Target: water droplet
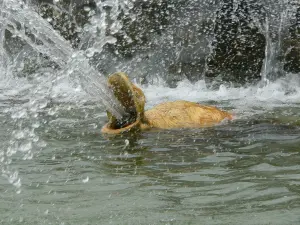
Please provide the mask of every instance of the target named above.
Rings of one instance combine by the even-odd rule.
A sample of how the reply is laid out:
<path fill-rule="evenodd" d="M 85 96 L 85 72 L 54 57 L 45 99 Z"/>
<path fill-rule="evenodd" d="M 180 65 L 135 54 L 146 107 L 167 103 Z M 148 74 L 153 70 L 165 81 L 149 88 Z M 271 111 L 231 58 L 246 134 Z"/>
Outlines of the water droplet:
<path fill-rule="evenodd" d="M 40 141 L 40 143 L 39 141 L 37 145 L 40 147 L 46 147 L 47 145 L 47 143 L 43 141 Z"/>
<path fill-rule="evenodd" d="M 41 101 L 39 105 L 39 108 L 42 109 L 47 107 L 48 103 L 49 102 L 45 99 Z"/>
<path fill-rule="evenodd" d="M 40 127 L 40 123 L 38 122 L 36 122 L 32 124 L 32 127 L 35 128 L 39 128 Z"/>
<path fill-rule="evenodd" d="M 33 141 L 34 142 L 38 142 L 39 138 L 40 137 L 36 136 L 32 139 Z"/>
<path fill-rule="evenodd" d="M 83 183 L 87 183 L 89 181 L 89 177 L 87 176 L 86 178 L 82 180 Z"/>
<path fill-rule="evenodd" d="M 57 109 L 55 109 L 51 108 L 50 110 L 49 108 L 48 115 L 54 115 L 56 113 Z"/>
<path fill-rule="evenodd" d="M 27 152 L 32 149 L 32 143 L 33 142 L 29 141 L 25 143 L 20 145 L 19 150 L 22 152 Z"/>
<path fill-rule="evenodd" d="M 27 113 L 25 109 L 21 110 L 13 114 L 12 114 L 11 118 L 12 116 L 12 119 L 16 119 L 23 118 L 27 117 Z"/>
<path fill-rule="evenodd" d="M 15 187 L 19 189 L 21 186 L 21 179 L 20 178 L 16 178 L 14 182 L 12 183 Z"/>
<path fill-rule="evenodd" d="M 15 139 L 22 139 L 26 136 L 25 135 L 23 131 L 13 131 L 13 136 L 14 134 Z"/>
<path fill-rule="evenodd" d="M 33 154 L 30 152 L 26 154 L 23 158 L 23 160 L 31 160 L 33 158 Z"/>
<path fill-rule="evenodd" d="M 128 139 L 125 140 L 125 145 L 123 149 L 125 149 L 129 144 L 130 143 Z"/>
<path fill-rule="evenodd" d="M 90 7 L 86 6 L 84 6 L 84 11 L 88 12 L 92 9 Z"/>

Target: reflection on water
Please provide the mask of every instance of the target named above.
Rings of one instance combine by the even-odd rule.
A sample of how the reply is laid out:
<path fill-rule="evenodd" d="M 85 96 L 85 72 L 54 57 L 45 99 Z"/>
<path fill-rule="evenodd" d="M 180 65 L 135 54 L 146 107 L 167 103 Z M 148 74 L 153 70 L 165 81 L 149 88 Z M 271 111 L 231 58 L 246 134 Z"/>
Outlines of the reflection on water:
<path fill-rule="evenodd" d="M 16 194 L 12 186 L 8 184 L 6 179 L 0 178 L 0 206 L 0 223 L 6 224 L 178 224 L 298 224 L 300 220 L 300 175 L 299 171 L 300 147 L 299 107 L 279 107 L 269 112 L 240 119 L 211 128 L 190 130 L 156 131 L 143 132 L 134 136 L 126 135 L 115 137 L 103 137 L 99 132 L 106 119 L 102 109 L 89 104 L 79 107 L 71 103 L 53 103 L 52 109 L 57 109 L 55 114 L 49 113 L 49 107 L 40 111 L 41 126 L 36 129 L 38 136 L 46 142 L 47 146 L 41 151 L 35 151 L 32 160 L 19 160 L 21 152 L 13 156 L 11 166 L 19 171 L 22 182 L 22 193 Z M 5 118 L 6 114 L 2 113 L 1 139 L 6 138 L 6 131 L 14 128 Z"/>

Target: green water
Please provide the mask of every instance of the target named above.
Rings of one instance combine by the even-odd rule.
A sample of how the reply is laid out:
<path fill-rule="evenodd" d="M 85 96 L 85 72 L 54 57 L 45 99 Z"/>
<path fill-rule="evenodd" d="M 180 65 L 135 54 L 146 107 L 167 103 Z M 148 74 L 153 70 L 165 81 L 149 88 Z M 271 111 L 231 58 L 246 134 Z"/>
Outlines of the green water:
<path fill-rule="evenodd" d="M 135 136 L 128 135 L 108 138 L 101 135 L 100 128 L 107 120 L 102 110 L 92 105 L 77 106 L 70 104 L 57 104 L 51 107 L 57 109 L 56 113 L 49 114 L 49 108 L 40 111 L 38 119 L 41 125 L 35 130 L 40 142 L 46 143 L 43 148 L 32 149 L 33 159 L 23 160 L 24 154 L 18 152 L 12 156 L 12 161 L 8 168 L 12 171 L 17 170 L 21 179 L 20 193 L 5 177 L 0 177 L 0 224 L 81 224 L 249 224 L 254 225 L 279 224 L 300 224 L 300 145 L 299 106 L 275 108 L 271 111 L 242 118 L 211 128 L 188 130 L 158 131 L 143 132 Z M 0 129 L 3 144 L 13 129 L 18 129 L 3 111 L 1 117 L 2 124 Z M 25 119 L 22 124 L 27 124 Z"/>

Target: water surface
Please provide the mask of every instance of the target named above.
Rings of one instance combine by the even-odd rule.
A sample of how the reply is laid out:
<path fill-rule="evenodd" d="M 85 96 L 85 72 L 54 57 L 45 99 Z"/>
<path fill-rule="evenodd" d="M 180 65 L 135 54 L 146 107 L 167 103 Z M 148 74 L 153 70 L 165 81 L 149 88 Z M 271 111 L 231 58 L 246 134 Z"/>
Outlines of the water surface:
<path fill-rule="evenodd" d="M 179 99 L 191 100 L 205 104 L 211 104 L 234 113 L 237 119 L 214 127 L 202 129 L 162 130 L 143 132 L 136 135 L 126 135 L 114 137 L 105 137 L 100 132 L 101 126 L 107 122 L 104 109 L 85 99 L 84 94 L 80 93 L 82 102 L 72 101 L 73 90 L 56 92 L 53 96 L 59 96 L 33 111 L 29 109 L 25 110 L 26 115 L 20 115 L 28 99 L 15 95 L 8 97 L 4 91 L 0 103 L 1 111 L 1 152 L 11 152 L 2 159 L 2 172 L 8 174 L 8 178 L 2 175 L 1 180 L 0 224 L 202 224 L 251 224 L 255 225 L 276 224 L 299 224 L 300 220 L 300 158 L 299 93 L 296 87 L 293 92 L 283 89 L 282 80 L 273 83 L 266 87 L 230 88 L 221 87 L 218 91 L 207 90 L 200 81 L 194 85 L 184 81 L 175 90 L 160 85 L 144 86 L 149 108 L 161 101 Z M 27 140 L 31 140 L 31 145 L 26 147 Z"/>

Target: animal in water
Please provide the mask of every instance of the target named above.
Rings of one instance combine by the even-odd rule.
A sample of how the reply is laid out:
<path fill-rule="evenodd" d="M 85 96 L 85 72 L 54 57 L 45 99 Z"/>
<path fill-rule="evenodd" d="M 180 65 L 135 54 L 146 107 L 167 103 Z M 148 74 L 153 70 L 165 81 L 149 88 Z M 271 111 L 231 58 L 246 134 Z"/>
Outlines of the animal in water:
<path fill-rule="evenodd" d="M 121 71 L 113 74 L 108 77 L 108 86 L 112 91 L 116 98 L 122 105 L 126 113 L 126 115 L 119 119 L 107 111 L 108 121 L 102 128 L 102 133 L 107 134 L 118 134 L 131 131 L 137 131 L 146 130 L 154 128 L 163 129 L 194 128 L 199 128 L 212 126 L 218 124 L 225 119 L 232 120 L 232 115 L 229 113 L 212 106 L 201 105 L 197 103 L 181 100 L 161 103 L 149 110 L 145 111 L 145 105 L 146 99 L 142 90 L 130 81 L 127 75 Z"/>

